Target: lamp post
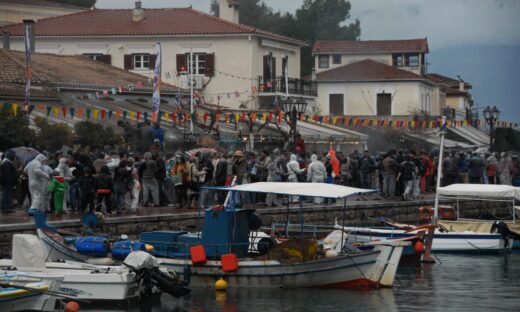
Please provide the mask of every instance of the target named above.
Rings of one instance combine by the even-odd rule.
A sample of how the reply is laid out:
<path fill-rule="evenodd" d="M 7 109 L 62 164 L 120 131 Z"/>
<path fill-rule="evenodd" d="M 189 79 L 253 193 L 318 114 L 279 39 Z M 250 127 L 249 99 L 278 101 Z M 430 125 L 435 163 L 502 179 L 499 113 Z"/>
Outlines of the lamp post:
<path fill-rule="evenodd" d="M 292 144 L 296 147 L 296 138 L 298 133 L 297 128 L 297 123 L 299 115 L 305 113 L 307 108 L 307 104 L 305 100 L 301 98 L 300 99 L 294 98 L 287 98 L 286 100 L 280 101 L 281 107 L 285 114 L 285 118 L 291 129 L 290 130 L 289 137 L 292 138 Z"/>
<path fill-rule="evenodd" d="M 487 124 L 490 126 L 490 151 L 493 151 L 494 139 L 494 132 L 495 124 L 499 118 L 500 116 L 500 112 L 496 107 L 496 106 L 491 107 L 487 106 L 483 111 L 483 114 Z"/>

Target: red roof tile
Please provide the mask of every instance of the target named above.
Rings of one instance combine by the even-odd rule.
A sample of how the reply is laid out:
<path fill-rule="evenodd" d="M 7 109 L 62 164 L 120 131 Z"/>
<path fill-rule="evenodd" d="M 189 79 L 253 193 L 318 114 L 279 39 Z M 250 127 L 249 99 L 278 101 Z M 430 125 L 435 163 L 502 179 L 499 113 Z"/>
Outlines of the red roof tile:
<path fill-rule="evenodd" d="M 40 53 L 33 53 L 31 56 L 32 85 L 53 86 L 59 86 L 82 89 L 83 88 L 100 89 L 104 90 L 120 86 L 136 85 L 140 82 L 145 83 L 148 78 L 144 76 L 111 66 L 98 61 L 94 61 L 87 57 L 83 56 L 69 56 Z M 25 63 L 25 52 L 0 49 L 0 84 L 24 85 L 26 80 Z M 179 88 L 171 85 L 163 83 L 161 91 L 175 93 Z M 152 86 L 141 88 L 135 91 L 151 92 Z"/>
<path fill-rule="evenodd" d="M 403 52 L 404 53 L 428 53 L 428 49 L 427 38 L 422 39 L 396 40 L 359 41 L 348 41 L 344 40 L 340 41 L 325 40 L 317 41 L 313 48 L 313 53 L 316 54 L 335 53 L 342 54 L 372 54 L 395 53 Z"/>
<path fill-rule="evenodd" d="M 144 20 L 137 22 L 132 21 L 132 9 L 97 9 L 84 11 L 63 16 L 53 17 L 37 21 L 35 27 L 35 36 L 125 36 L 204 35 L 239 34 L 255 34 L 266 37 L 303 46 L 304 42 L 291 38 L 261 30 L 246 25 L 233 23 L 190 8 L 166 8 L 162 9 L 144 9 Z M 0 27 L 0 32 L 6 30 L 13 36 L 23 36 L 23 23 Z"/>
<path fill-rule="evenodd" d="M 430 73 L 426 75 L 427 78 L 437 83 L 445 85 L 451 88 L 459 89 L 459 86 L 460 80 L 434 73 Z M 465 85 L 466 90 L 467 89 L 471 89 L 472 85 L 464 81 Z"/>
<path fill-rule="evenodd" d="M 422 77 L 412 72 L 400 69 L 369 59 L 365 59 L 365 60 L 343 66 L 316 74 L 317 81 L 339 81 L 343 82 L 374 81 L 386 81 L 390 80 L 399 81 L 428 81 Z"/>

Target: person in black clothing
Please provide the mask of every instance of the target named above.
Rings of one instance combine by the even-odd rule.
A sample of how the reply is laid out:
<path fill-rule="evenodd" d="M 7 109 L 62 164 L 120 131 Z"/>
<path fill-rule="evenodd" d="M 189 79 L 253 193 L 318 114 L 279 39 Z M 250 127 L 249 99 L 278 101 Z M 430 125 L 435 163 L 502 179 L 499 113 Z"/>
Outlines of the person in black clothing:
<path fill-rule="evenodd" d="M 107 213 L 113 213 L 111 196 L 113 191 L 113 180 L 109 169 L 106 165 L 100 168 L 100 172 L 96 177 L 96 182 L 97 204 L 96 211 L 101 211 L 101 206 L 104 200 L 106 208 Z"/>
<path fill-rule="evenodd" d="M 215 172 L 215 185 L 217 186 L 224 187 L 226 184 L 228 168 L 229 160 L 228 162 L 228 157 L 226 153 L 223 153 L 220 158 L 217 164 Z M 225 201 L 226 193 L 228 192 L 223 191 L 219 191 L 218 190 L 217 195 L 218 204 L 222 205 Z"/>
<path fill-rule="evenodd" d="M 1 161 L 0 170 L 0 186 L 2 191 L 1 210 L 2 213 L 11 213 L 15 212 L 12 208 L 13 204 L 12 199 L 14 191 L 15 186 L 17 181 L 17 174 L 16 169 L 13 163 L 15 156 L 15 152 L 9 149 L 6 153 L 5 158 Z"/>
<path fill-rule="evenodd" d="M 95 207 L 94 203 L 94 199 L 96 190 L 96 179 L 92 175 L 92 171 L 90 167 L 86 167 L 83 171 L 83 176 L 79 180 L 78 184 L 79 184 L 80 195 L 81 211 L 83 213 L 85 213 L 88 206 L 91 213 Z"/>
<path fill-rule="evenodd" d="M 169 203 L 169 201 L 166 194 L 164 190 L 165 182 L 167 177 L 166 174 L 166 164 L 164 160 L 161 156 L 155 154 L 154 153 L 153 158 L 156 162 L 157 170 L 155 176 L 159 186 L 159 198 L 160 206 L 167 206 Z"/>

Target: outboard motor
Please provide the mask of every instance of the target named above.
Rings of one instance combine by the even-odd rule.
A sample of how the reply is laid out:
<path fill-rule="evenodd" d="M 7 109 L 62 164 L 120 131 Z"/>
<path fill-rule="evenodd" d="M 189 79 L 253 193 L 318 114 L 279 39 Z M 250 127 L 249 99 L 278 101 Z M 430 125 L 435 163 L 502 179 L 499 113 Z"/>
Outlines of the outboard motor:
<path fill-rule="evenodd" d="M 505 241 L 505 247 L 509 247 L 509 239 L 512 239 L 517 235 L 511 231 L 507 225 L 507 224 L 501 221 L 495 221 L 492 226 L 490 232 L 493 233 L 497 233 L 501 234 Z"/>
<path fill-rule="evenodd" d="M 154 286 L 171 295 L 178 298 L 189 294 L 191 290 L 187 288 L 186 289 L 187 283 L 181 280 L 177 276 L 173 276 L 164 272 L 159 269 L 159 265 L 157 259 L 148 253 L 140 251 L 130 253 L 123 263 L 126 266 L 136 273 L 136 279 L 140 281 L 145 287 L 143 295 L 145 297 L 149 297 L 152 295 Z"/>

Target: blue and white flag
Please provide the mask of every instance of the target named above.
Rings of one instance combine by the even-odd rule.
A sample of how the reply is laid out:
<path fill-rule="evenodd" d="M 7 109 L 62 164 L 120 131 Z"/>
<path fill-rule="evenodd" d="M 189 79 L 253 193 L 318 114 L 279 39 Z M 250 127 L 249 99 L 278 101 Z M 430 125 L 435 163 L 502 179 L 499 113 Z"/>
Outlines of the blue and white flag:
<path fill-rule="evenodd" d="M 439 126 L 441 130 L 445 131 L 447 127 L 446 116 L 442 116 L 440 121 Z"/>
<path fill-rule="evenodd" d="M 159 115 L 161 99 L 160 98 L 161 75 L 161 44 L 158 42 L 156 46 L 157 50 L 157 55 L 155 67 L 154 72 L 154 84 L 152 104 L 152 123 L 160 122 Z"/>

